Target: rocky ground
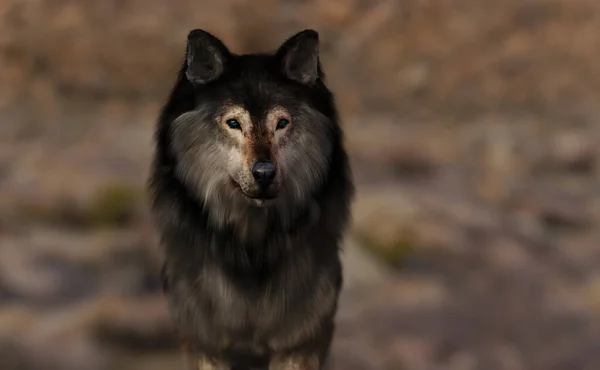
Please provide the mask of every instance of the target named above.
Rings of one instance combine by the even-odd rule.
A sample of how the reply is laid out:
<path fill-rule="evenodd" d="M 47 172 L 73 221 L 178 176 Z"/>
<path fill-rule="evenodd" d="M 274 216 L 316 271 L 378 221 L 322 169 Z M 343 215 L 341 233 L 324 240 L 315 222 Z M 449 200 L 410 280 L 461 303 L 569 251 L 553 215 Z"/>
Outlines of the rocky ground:
<path fill-rule="evenodd" d="M 218 34 L 239 51 L 275 47 L 282 35 L 310 25 L 323 34 L 323 56 L 331 83 L 338 94 L 358 189 L 353 222 L 344 251 L 346 280 L 333 354 L 335 370 L 596 370 L 600 361 L 600 228 L 599 124 L 600 70 L 596 55 L 600 25 L 600 7 L 594 0 L 475 1 L 283 1 L 269 0 L 210 3 L 173 1 L 168 8 L 161 2 L 100 2 L 41 0 L 25 2 L 5 1 L 0 3 L 0 108 L 0 370 L 131 370 L 176 369 L 181 363 L 157 280 L 159 261 L 155 235 L 149 223 L 143 187 L 149 164 L 154 116 L 175 72 L 185 35 L 190 28 L 205 27 Z"/>

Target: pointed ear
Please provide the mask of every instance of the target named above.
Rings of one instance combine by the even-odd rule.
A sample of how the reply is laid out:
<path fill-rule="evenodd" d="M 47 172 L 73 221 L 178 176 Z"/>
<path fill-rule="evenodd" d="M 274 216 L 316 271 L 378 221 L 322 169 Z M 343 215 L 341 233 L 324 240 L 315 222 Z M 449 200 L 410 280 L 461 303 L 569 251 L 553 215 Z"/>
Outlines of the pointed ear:
<path fill-rule="evenodd" d="M 187 67 L 186 75 L 189 81 L 195 84 L 202 84 L 207 83 L 216 79 L 223 73 L 227 60 L 230 54 L 227 48 L 218 38 L 203 30 L 195 29 L 188 34 L 187 43 L 187 51 L 186 55 Z"/>
<path fill-rule="evenodd" d="M 319 51 L 319 36 L 316 31 L 308 29 L 297 33 L 282 44 L 276 53 L 283 74 L 290 79 L 308 85 L 314 84 L 320 76 Z"/>

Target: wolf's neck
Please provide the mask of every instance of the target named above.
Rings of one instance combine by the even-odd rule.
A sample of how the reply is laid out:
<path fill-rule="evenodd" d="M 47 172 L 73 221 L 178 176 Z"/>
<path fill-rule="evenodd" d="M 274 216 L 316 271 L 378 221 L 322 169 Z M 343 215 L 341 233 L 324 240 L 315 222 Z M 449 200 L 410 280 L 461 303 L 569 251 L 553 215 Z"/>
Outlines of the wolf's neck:
<path fill-rule="evenodd" d="M 250 207 L 238 208 L 236 214 L 232 214 L 226 221 L 212 219 L 210 205 L 201 203 L 182 190 L 175 191 L 174 183 L 169 183 L 163 189 L 155 192 L 154 213 L 158 215 L 157 224 L 163 231 L 166 247 L 171 249 L 174 253 L 185 255 L 184 250 L 188 251 L 187 255 L 193 255 L 200 259 L 213 259 L 227 261 L 228 264 L 250 267 L 263 267 L 268 264 L 277 262 L 283 253 L 288 253 L 315 228 L 320 216 L 320 210 L 316 202 L 308 202 L 307 206 L 295 209 L 293 213 L 281 214 L 281 208 L 266 208 Z"/>

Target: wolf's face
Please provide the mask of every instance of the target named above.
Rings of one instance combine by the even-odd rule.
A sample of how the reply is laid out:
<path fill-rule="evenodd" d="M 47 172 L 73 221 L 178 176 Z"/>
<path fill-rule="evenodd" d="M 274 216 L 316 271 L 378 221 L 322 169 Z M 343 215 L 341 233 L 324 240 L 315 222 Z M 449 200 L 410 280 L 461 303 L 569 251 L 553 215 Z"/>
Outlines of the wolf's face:
<path fill-rule="evenodd" d="M 253 118 L 249 111 L 241 105 L 231 104 L 222 108 L 222 113 L 217 116 L 217 120 L 227 138 L 227 165 L 229 174 L 231 178 L 245 195 L 251 199 L 264 200 L 273 199 L 278 196 L 283 176 L 283 162 L 280 156 L 280 151 L 289 137 L 289 132 L 292 119 L 290 114 L 283 106 L 274 106 L 268 107 L 261 117 Z"/>
<path fill-rule="evenodd" d="M 337 128 L 332 121 L 336 114 L 331 108 L 331 95 L 323 83 L 318 58 L 318 34 L 312 30 L 300 32 L 285 42 L 275 54 L 236 55 L 231 53 L 220 40 L 200 29 L 190 32 L 188 40 L 186 79 L 195 102 L 192 109 L 176 118 L 172 124 L 171 139 L 172 152 L 176 158 L 178 175 L 204 202 L 219 210 L 225 216 L 240 204 L 259 206 L 279 205 L 283 207 L 306 201 L 322 182 L 327 172 L 332 149 L 330 133 Z"/>

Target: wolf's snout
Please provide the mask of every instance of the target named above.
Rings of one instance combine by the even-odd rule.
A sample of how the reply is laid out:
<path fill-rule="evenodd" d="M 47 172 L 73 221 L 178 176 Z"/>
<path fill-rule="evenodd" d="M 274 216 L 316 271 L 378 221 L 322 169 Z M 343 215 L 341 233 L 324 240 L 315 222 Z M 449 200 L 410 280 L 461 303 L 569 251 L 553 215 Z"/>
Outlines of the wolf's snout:
<path fill-rule="evenodd" d="M 261 184 L 266 185 L 271 183 L 275 177 L 276 173 L 276 168 L 274 164 L 269 162 L 258 162 L 254 164 L 252 169 L 252 173 L 255 180 Z"/>

